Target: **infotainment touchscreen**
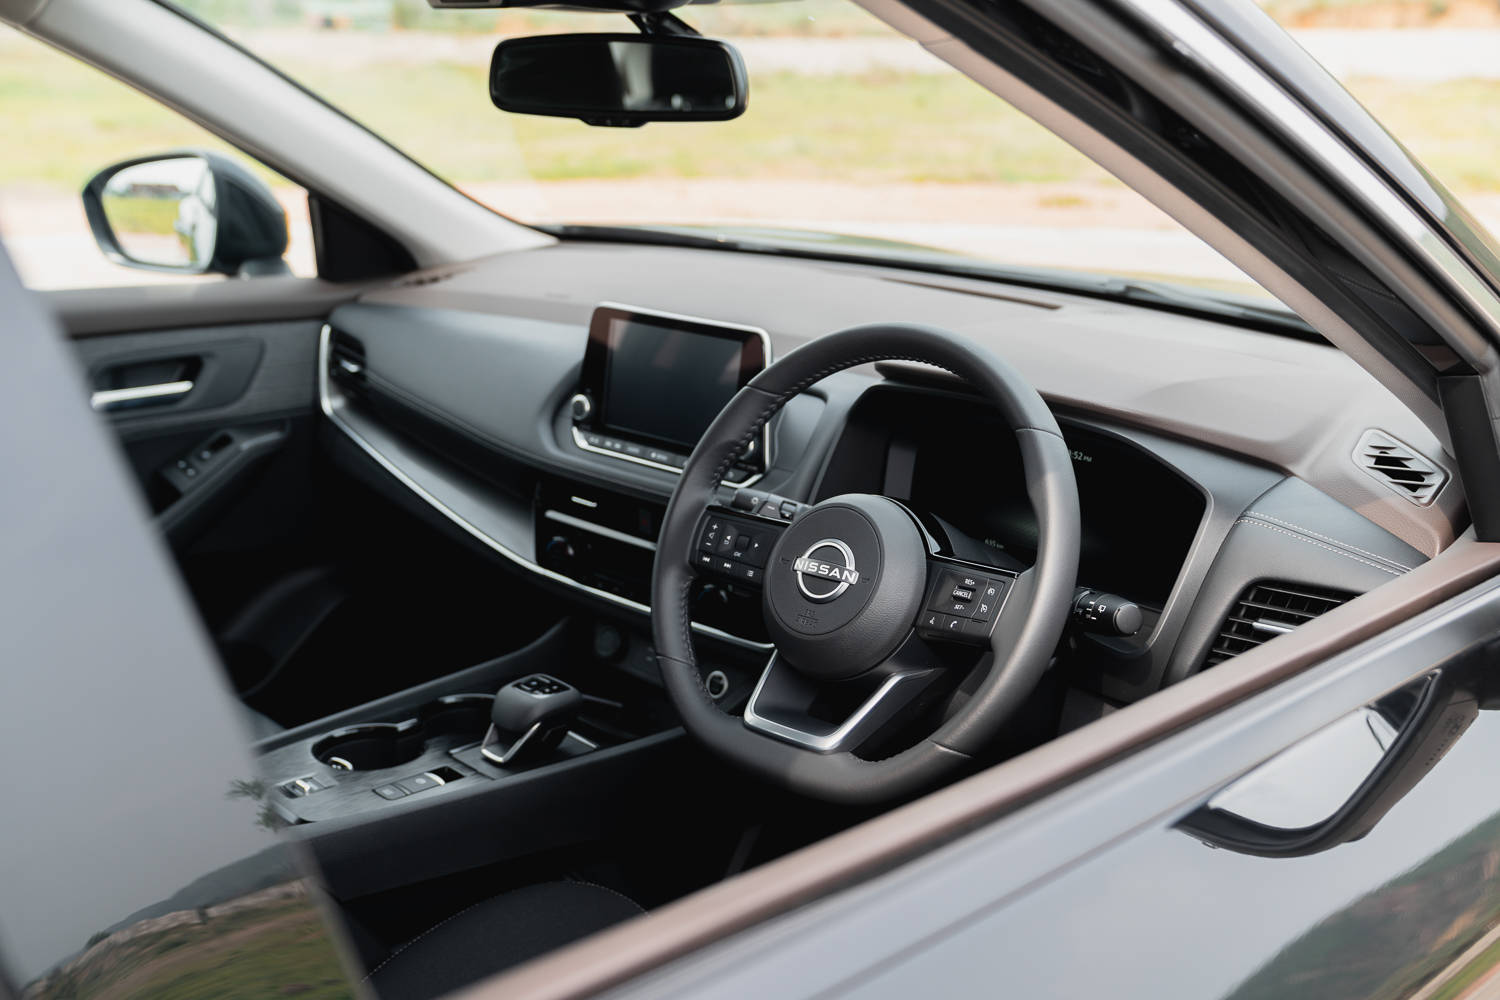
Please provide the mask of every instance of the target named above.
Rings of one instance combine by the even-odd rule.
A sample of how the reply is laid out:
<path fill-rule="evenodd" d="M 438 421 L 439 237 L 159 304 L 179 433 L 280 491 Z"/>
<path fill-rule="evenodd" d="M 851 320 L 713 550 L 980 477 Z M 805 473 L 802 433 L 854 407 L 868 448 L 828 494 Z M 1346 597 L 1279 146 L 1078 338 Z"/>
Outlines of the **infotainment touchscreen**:
<path fill-rule="evenodd" d="M 580 386 L 582 401 L 575 396 L 573 414 L 577 427 L 604 437 L 605 450 L 631 459 L 666 454 L 676 460 L 690 452 L 713 419 L 742 386 L 766 366 L 766 335 L 760 330 L 604 304 L 593 314 Z M 654 446 L 649 452 L 637 446 Z M 676 461 L 655 464 L 679 465 Z"/>

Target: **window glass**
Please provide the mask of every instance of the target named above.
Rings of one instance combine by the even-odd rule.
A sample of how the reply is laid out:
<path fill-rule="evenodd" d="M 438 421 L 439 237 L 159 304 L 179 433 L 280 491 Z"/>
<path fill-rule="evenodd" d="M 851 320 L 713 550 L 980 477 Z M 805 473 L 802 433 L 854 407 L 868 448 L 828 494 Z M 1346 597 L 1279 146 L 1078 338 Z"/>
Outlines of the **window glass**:
<path fill-rule="evenodd" d="M 1316 59 L 1492 233 L 1500 232 L 1500 4 L 1484 0 L 1268 0 L 1261 5 L 1311 55 Z"/>
<path fill-rule="evenodd" d="M 250 166 L 268 185 L 287 214 L 290 241 L 287 260 L 294 274 L 311 276 L 316 273 L 304 190 L 247 158 L 179 114 L 88 65 L 12 29 L 0 25 L 0 119 L 5 122 L 6 151 L 0 158 L 0 236 L 23 281 L 35 290 L 223 280 L 219 275 L 186 275 L 129 268 L 108 261 L 95 243 L 85 217 L 80 193 L 89 178 L 103 168 L 123 160 L 189 147 L 223 152 Z"/>
<path fill-rule="evenodd" d="M 1259 291 L 1236 267 L 1067 144 L 849 0 L 692 4 L 675 12 L 703 34 L 728 41 L 742 53 L 749 75 L 748 109 L 730 122 L 652 123 L 640 128 L 594 128 L 575 120 L 507 114 L 493 107 L 486 76 L 495 45 L 503 38 L 555 32 L 635 32 L 623 15 L 535 10 L 433 10 L 422 0 L 281 0 L 257 4 L 180 0 L 182 4 L 486 205 L 526 223 L 697 227 L 757 241 L 798 240 L 838 250 L 927 255 L 935 249 L 983 261 L 1189 283 L 1215 291 Z"/>

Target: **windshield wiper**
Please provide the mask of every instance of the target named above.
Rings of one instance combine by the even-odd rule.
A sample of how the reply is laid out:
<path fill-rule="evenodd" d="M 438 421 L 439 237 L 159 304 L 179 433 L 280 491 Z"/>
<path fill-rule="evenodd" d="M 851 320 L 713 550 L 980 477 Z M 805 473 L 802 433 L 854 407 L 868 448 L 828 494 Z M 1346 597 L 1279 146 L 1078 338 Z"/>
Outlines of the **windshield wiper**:
<path fill-rule="evenodd" d="M 533 227 L 561 239 L 578 239 L 734 251 L 856 263 L 881 264 L 1143 305 L 1182 314 L 1236 322 L 1259 329 L 1326 345 L 1327 341 L 1300 317 L 1280 306 L 1255 302 L 1229 293 L 1212 293 L 1141 279 L 1126 279 L 1051 268 L 993 264 L 935 248 L 889 243 L 893 249 L 876 248 L 874 244 L 858 249 L 834 248 L 822 242 L 790 238 L 784 241 L 752 240 L 714 230 L 712 236 L 671 228 L 623 225 L 550 224 Z"/>

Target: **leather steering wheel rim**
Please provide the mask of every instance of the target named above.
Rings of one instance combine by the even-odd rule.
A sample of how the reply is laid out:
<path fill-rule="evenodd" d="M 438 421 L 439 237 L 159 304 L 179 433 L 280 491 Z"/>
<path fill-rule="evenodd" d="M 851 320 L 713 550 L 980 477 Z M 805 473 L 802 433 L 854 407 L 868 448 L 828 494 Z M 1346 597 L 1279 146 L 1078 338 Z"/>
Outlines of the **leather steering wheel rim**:
<path fill-rule="evenodd" d="M 722 756 L 795 792 L 835 802 L 866 803 L 906 796 L 936 784 L 963 767 L 984 748 L 1034 688 L 1049 663 L 1066 624 L 1075 586 L 1081 533 L 1077 492 L 1070 453 L 1053 415 L 1037 392 L 1014 368 L 990 352 L 938 327 L 891 323 L 854 327 L 815 339 L 775 362 L 736 394 L 709 427 L 688 460 L 664 517 L 652 578 L 653 639 L 665 686 L 688 731 Z M 926 739 L 885 759 L 867 761 L 850 752 L 818 753 L 759 734 L 718 708 L 704 686 L 693 649 L 689 602 L 696 573 L 690 561 L 701 514 L 715 501 L 723 478 L 738 453 L 785 402 L 818 381 L 841 370 L 885 360 L 914 361 L 940 367 L 968 381 L 1015 432 L 1038 532 L 1037 560 L 1016 581 L 1002 621 L 994 634 L 984 677 L 960 709 Z"/>

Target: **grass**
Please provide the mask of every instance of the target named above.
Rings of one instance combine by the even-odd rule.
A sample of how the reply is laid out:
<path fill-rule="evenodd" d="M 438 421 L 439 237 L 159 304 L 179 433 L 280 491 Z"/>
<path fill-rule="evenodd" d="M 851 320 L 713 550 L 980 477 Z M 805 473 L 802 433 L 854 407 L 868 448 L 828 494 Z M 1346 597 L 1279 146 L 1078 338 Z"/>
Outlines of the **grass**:
<path fill-rule="evenodd" d="M 860 181 L 1019 182 L 1095 179 L 1103 175 L 1063 143 L 971 82 L 956 76 L 874 73 L 857 76 L 810 76 L 785 72 L 754 80 L 748 113 L 732 123 L 651 124 L 642 129 L 597 129 L 572 120 L 506 116 L 489 105 L 483 67 L 439 62 L 416 66 L 370 66 L 357 73 L 315 65 L 286 67 L 292 74 L 420 159 L 442 176 L 461 182 L 653 177 L 766 177 Z M 12 155 L 0 158 L 0 187 L 31 184 L 78 191 L 95 170 L 128 156 L 185 146 L 225 147 L 194 125 L 93 70 L 30 40 L 11 37 L 0 44 L 0 106 Z"/>
<path fill-rule="evenodd" d="M 889 30 L 865 11 L 846 0 L 763 0 L 748 4 L 695 5 L 679 13 L 705 35 L 788 35 L 834 37 L 887 34 Z M 433 10 L 425 0 L 391 0 L 385 24 L 402 29 L 459 34 L 516 34 L 555 31 L 627 31 L 618 15 L 581 16 L 578 12 L 560 12 L 541 9 L 473 10 Z M 298 0 L 271 0 L 253 4 L 240 0 L 176 0 L 182 7 L 214 24 L 229 29 L 306 26 L 308 18 Z M 339 4 L 325 0 L 318 7 L 334 14 Z"/>
<path fill-rule="evenodd" d="M 306 897 L 258 905 L 249 910 L 210 919 L 207 924 L 176 927 L 118 944 L 102 946 L 70 970 L 47 981 L 36 993 L 37 1000 L 83 996 L 112 1000 L 193 1000 L 208 997 L 232 997 L 256 1000 L 295 996 L 308 1000 L 341 1000 L 352 995 L 337 955 L 326 935 L 316 908 Z"/>
<path fill-rule="evenodd" d="M 285 69 L 444 176 L 457 182 L 638 178 L 755 178 L 879 182 L 988 183 L 1017 184 L 1108 180 L 1105 174 L 1029 119 L 959 75 L 875 71 L 857 75 L 815 75 L 786 72 L 753 79 L 748 112 L 734 123 L 652 124 L 642 129 L 598 129 L 570 120 L 505 116 L 488 104 L 483 67 L 446 61 L 398 66 L 331 67 L 310 61 Z M 0 33 L 0 106 L 11 156 L 0 157 L 0 187 L 78 191 L 95 170 L 129 156 L 187 146 L 226 148 L 193 124 L 98 72 L 20 35 Z M 1441 179 L 1460 193 L 1500 191 L 1500 80 L 1469 80 L 1422 85 L 1358 79 L 1350 88 Z M 746 10 L 787 9 L 790 18 L 803 4 L 756 4 Z"/>

